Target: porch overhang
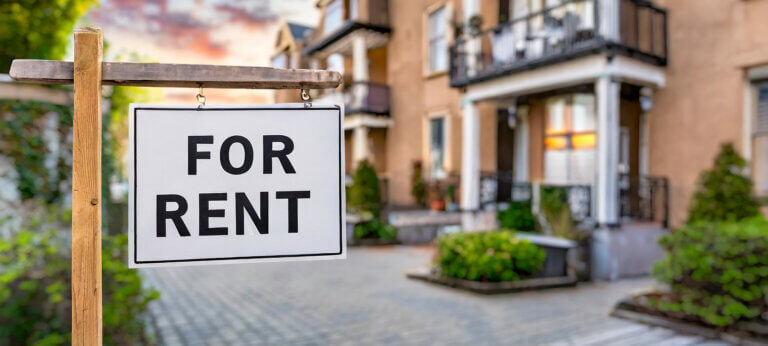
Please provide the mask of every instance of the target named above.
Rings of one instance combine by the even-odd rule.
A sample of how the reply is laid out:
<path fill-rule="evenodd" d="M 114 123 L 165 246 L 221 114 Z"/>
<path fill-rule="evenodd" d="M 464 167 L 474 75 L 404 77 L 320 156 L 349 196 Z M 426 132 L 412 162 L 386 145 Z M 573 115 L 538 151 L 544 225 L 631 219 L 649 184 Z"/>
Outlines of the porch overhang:
<path fill-rule="evenodd" d="M 354 114 L 349 114 L 344 117 L 344 125 L 343 123 L 344 130 L 351 130 L 355 128 L 361 127 L 374 128 L 388 128 L 393 125 L 393 121 L 391 118 L 384 116 L 379 116 L 371 114 L 363 113 L 358 113 Z"/>
<path fill-rule="evenodd" d="M 545 66 L 532 70 L 473 84 L 467 86 L 464 98 L 469 102 L 503 98 L 541 92 L 588 83 L 593 83 L 599 78 L 609 77 L 610 79 L 655 88 L 663 88 L 666 83 L 664 68 L 622 56 L 601 54 L 580 58 L 554 65 Z"/>
<path fill-rule="evenodd" d="M 320 55 L 328 55 L 339 52 L 351 51 L 351 38 L 353 33 L 359 32 L 365 34 L 367 38 L 365 42 L 369 44 L 368 50 L 386 44 L 388 37 L 392 30 L 387 26 L 351 21 L 348 21 L 342 25 L 342 27 L 315 43 L 309 45 L 303 50 L 303 54 L 308 55 L 312 55 L 318 53 L 323 53 Z"/>

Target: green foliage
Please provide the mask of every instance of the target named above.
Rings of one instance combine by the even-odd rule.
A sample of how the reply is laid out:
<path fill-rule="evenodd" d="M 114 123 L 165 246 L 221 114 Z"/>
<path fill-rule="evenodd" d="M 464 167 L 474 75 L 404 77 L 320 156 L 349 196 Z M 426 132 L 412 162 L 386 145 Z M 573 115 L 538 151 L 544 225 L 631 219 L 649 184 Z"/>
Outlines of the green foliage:
<path fill-rule="evenodd" d="M 768 289 L 768 221 L 762 217 L 753 217 L 740 221 L 712 222 L 699 222 L 687 225 L 680 229 L 661 238 L 659 242 L 667 251 L 666 257 L 654 266 L 654 276 L 660 281 L 671 285 L 671 295 L 654 303 L 662 310 L 697 316 L 707 323 L 718 326 L 728 326 L 740 320 L 755 318 L 768 312 L 766 297 Z"/>
<path fill-rule="evenodd" d="M 71 259 L 68 253 L 69 243 L 53 232 L 42 232 L 33 223 L 29 229 L 21 230 L 13 238 L 0 240 L 0 344 L 64 344 L 70 340 L 71 310 Z M 141 279 L 137 271 L 128 269 L 126 265 L 127 235 L 112 237 L 105 237 L 103 247 L 103 332 L 105 344 L 138 344 L 147 342 L 144 330 L 144 319 L 147 303 L 159 297 L 159 292 L 142 287 Z"/>
<path fill-rule="evenodd" d="M 739 220 L 756 215 L 759 211 L 759 204 L 752 194 L 752 182 L 745 174 L 747 167 L 746 161 L 737 153 L 732 144 L 728 143 L 723 145 L 720 152 L 716 158 L 712 169 L 701 173 L 698 183 L 698 188 L 693 197 L 689 214 L 689 222 L 702 221 L 714 221 Z"/>
<path fill-rule="evenodd" d="M 575 239 L 576 235 L 574 231 L 574 222 L 568 201 L 568 192 L 566 188 L 562 187 L 541 187 L 540 200 L 540 208 L 552 231 L 552 235 L 569 239 Z"/>
<path fill-rule="evenodd" d="M 75 23 L 92 5 L 96 4 L 97 0 L 16 0 L 18 1 L 0 1 L 0 73 L 7 73 L 11 62 L 14 58 L 59 60 L 64 57 Z"/>
<path fill-rule="evenodd" d="M 397 235 L 397 230 L 395 227 L 384 222 L 379 218 L 375 218 L 369 221 L 356 224 L 354 228 L 354 235 L 356 239 L 368 239 L 372 238 L 387 239 L 394 239 Z"/>
<path fill-rule="evenodd" d="M 535 225 L 535 217 L 531 210 L 531 201 L 512 201 L 507 209 L 498 211 L 497 216 L 501 229 L 509 229 L 513 230 L 531 232 L 536 230 Z"/>
<path fill-rule="evenodd" d="M 411 195 L 416 203 L 418 205 L 422 206 L 426 204 L 427 194 L 427 185 L 422 176 L 422 166 L 420 162 L 416 162 L 413 166 Z"/>
<path fill-rule="evenodd" d="M 438 251 L 437 266 L 441 269 L 442 275 L 455 278 L 477 281 L 513 281 L 520 280 L 535 273 L 542 268 L 546 255 L 544 250 L 526 240 L 519 240 L 511 231 L 497 231 L 493 232 L 462 232 L 449 234 L 442 236 L 438 239 Z"/>
<path fill-rule="evenodd" d="M 374 168 L 367 160 L 363 160 L 358 165 L 353 176 L 353 183 L 349 190 L 348 207 L 355 212 L 364 213 L 371 213 L 374 217 L 378 217 L 381 211 L 381 194 L 378 177 Z"/>
<path fill-rule="evenodd" d="M 22 199 L 38 198 L 47 203 L 58 202 L 62 195 L 60 183 L 68 179 L 70 172 L 67 158 L 71 152 L 70 146 L 66 140 L 71 130 L 74 109 L 70 106 L 62 106 L 39 102 L 25 101 L 0 100 L 0 114 L 3 118 L 0 122 L 0 154 L 7 156 L 14 160 L 15 168 L 18 174 L 17 187 L 21 194 Z M 47 124 L 44 116 L 51 112 L 59 114 L 58 133 L 60 150 L 56 159 L 56 171 L 52 172 L 45 166 L 46 158 L 50 153 L 43 136 Z"/>

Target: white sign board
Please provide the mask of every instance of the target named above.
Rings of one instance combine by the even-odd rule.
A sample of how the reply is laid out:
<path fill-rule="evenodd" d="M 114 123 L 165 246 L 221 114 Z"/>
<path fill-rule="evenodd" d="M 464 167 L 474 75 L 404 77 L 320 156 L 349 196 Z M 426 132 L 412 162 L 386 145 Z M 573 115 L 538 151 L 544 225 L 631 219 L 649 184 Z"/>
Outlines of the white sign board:
<path fill-rule="evenodd" d="M 346 257 L 344 174 L 343 111 L 342 107 L 295 104 L 268 106 L 236 106 L 175 107 L 133 104 L 130 109 L 130 156 L 131 162 L 129 208 L 130 267 L 239 263 L 320 259 L 341 259 Z"/>

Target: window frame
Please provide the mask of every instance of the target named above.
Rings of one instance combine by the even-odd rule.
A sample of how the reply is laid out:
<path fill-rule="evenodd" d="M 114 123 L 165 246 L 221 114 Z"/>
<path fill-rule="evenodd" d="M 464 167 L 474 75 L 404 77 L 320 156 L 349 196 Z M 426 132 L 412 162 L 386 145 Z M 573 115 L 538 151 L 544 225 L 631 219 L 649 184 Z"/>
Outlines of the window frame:
<path fill-rule="evenodd" d="M 544 163 L 543 176 L 546 181 L 547 177 L 546 155 L 548 151 L 557 152 L 564 151 L 568 152 L 568 159 L 566 163 L 567 168 L 566 181 L 553 181 L 549 183 L 570 185 L 573 184 L 583 184 L 586 182 L 574 180 L 573 168 L 570 158 L 574 152 L 585 150 L 596 152 L 597 134 L 597 99 L 595 94 L 587 93 L 569 93 L 567 94 L 552 96 L 544 99 L 544 114 L 542 162 Z M 574 130 L 574 101 L 578 95 L 589 95 L 593 100 L 592 114 L 594 122 L 594 128 L 590 130 Z M 561 98 L 565 100 L 563 112 L 563 129 L 556 132 L 549 132 L 550 114 L 549 101 L 556 98 Z M 587 147 L 574 147 L 574 137 L 580 138 L 586 136 L 591 137 L 591 146 Z M 549 148 L 547 141 L 551 139 L 560 139 L 564 142 L 564 146 L 560 148 Z"/>
<path fill-rule="evenodd" d="M 425 78 L 429 78 L 441 75 L 446 74 L 450 68 L 450 47 L 452 43 L 452 26 L 451 22 L 453 10 L 451 3 L 445 1 L 441 1 L 426 8 L 423 14 L 423 57 L 424 61 L 423 68 L 423 74 Z M 431 49 L 432 43 L 441 39 L 445 41 L 445 56 L 446 66 L 441 69 L 437 69 L 433 70 L 431 64 L 431 60 L 433 56 Z M 440 10 L 444 10 L 445 30 L 442 38 L 438 35 L 433 36 L 431 32 L 431 24 L 430 20 L 432 15 Z"/>
<path fill-rule="evenodd" d="M 763 102 L 768 102 L 768 79 L 753 79 L 749 80 L 751 92 L 754 100 L 749 108 L 751 127 L 749 134 L 749 146 L 751 147 L 750 172 L 754 185 L 754 191 L 755 195 L 761 198 L 768 197 L 768 181 L 761 182 L 755 181 L 758 179 L 764 179 L 768 180 L 768 177 L 760 177 L 760 173 L 766 172 L 757 172 L 757 165 L 759 161 L 765 165 L 768 160 L 768 149 L 764 152 L 758 151 L 758 139 L 763 138 L 768 138 L 768 124 L 761 128 L 760 97 L 761 89 L 766 92 L 766 100 Z M 765 117 L 768 118 L 768 109 L 766 109 Z"/>
<path fill-rule="evenodd" d="M 451 160 L 450 137 L 451 126 L 450 113 L 448 109 L 439 109 L 428 113 L 424 119 L 424 139 L 423 154 L 426 160 L 427 177 L 432 180 L 442 180 L 448 178 L 451 165 L 449 162 Z M 442 166 L 439 174 L 434 174 L 435 170 L 433 166 L 432 157 L 432 121 L 436 119 L 442 119 Z"/>
<path fill-rule="evenodd" d="M 345 0 L 330 0 L 326 5 L 324 9 L 323 24 L 323 34 L 328 35 L 334 32 L 342 27 L 345 21 Z M 329 15 L 331 7 L 336 5 L 338 3 L 338 10 L 340 13 L 339 22 L 334 24 L 333 29 L 329 29 L 328 22 L 329 24 Z"/>

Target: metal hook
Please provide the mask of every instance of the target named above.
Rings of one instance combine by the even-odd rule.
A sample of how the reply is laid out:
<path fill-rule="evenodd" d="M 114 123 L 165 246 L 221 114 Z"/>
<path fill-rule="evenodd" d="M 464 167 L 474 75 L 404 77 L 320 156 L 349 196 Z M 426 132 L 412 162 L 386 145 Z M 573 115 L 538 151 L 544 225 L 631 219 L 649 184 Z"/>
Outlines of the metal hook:
<path fill-rule="evenodd" d="M 311 100 L 311 96 L 308 89 L 301 89 L 300 96 L 301 98 L 304 102 L 304 107 L 307 108 L 311 108 L 312 106 Z"/>
<path fill-rule="evenodd" d="M 200 85 L 198 95 L 197 93 L 196 98 L 198 102 L 198 106 L 197 108 L 198 110 L 205 106 L 206 102 L 206 98 L 203 93 L 203 89 L 202 85 Z"/>

